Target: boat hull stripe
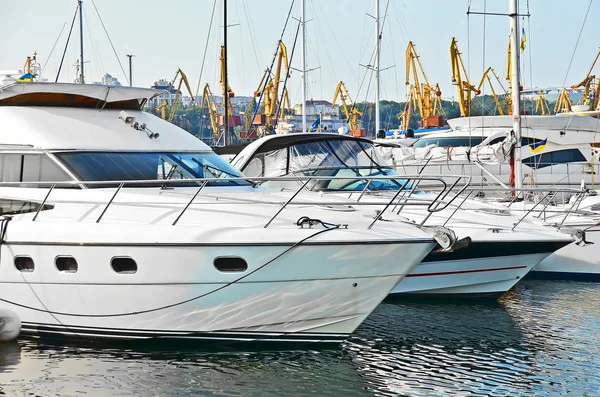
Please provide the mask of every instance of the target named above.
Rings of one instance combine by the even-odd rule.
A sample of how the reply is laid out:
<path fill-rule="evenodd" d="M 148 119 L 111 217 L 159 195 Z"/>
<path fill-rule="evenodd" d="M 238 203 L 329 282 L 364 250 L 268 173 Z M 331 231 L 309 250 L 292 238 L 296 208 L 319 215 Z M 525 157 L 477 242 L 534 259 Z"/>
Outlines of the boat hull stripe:
<path fill-rule="evenodd" d="M 437 272 L 425 273 L 413 274 L 409 274 L 405 277 L 417 277 L 436 276 L 451 275 L 460 274 L 473 273 L 486 272 L 501 271 L 518 269 L 522 269 L 528 266 L 513 266 L 511 267 L 491 268 L 485 269 L 481 269 L 465 270 L 459 271 Z"/>

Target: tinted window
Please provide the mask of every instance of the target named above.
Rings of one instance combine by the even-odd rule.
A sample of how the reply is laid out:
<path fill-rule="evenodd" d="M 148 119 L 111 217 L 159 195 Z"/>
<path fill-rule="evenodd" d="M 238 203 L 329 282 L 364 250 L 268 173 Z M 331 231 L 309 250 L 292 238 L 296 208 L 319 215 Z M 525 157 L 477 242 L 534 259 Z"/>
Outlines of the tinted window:
<path fill-rule="evenodd" d="M 243 258 L 237 257 L 219 257 L 214 260 L 214 265 L 219 271 L 226 272 L 242 272 L 246 271 L 248 267 L 247 262 Z"/>
<path fill-rule="evenodd" d="M 14 264 L 17 270 L 18 270 L 22 272 L 33 272 L 35 267 L 34 262 L 31 257 L 23 256 L 19 256 L 14 258 Z"/>
<path fill-rule="evenodd" d="M 585 162 L 586 160 L 584 155 L 577 149 L 567 149 L 558 151 L 539 154 L 527 158 L 523 160 L 523 163 L 532 168 L 538 169 L 557 164 L 562 164 L 572 162 Z"/>
<path fill-rule="evenodd" d="M 82 180 L 87 181 L 104 181 L 139 180 L 215 178 L 224 180 L 211 182 L 207 186 L 249 185 L 249 182 L 241 181 L 228 181 L 227 178 L 238 177 L 244 177 L 241 173 L 220 157 L 214 153 L 205 153 L 141 152 L 64 152 L 55 154 L 68 168 Z M 185 184 L 172 184 L 172 186 L 182 186 Z"/>
<path fill-rule="evenodd" d="M 481 143 L 486 137 L 436 137 L 438 138 L 430 137 L 422 138 L 417 141 L 412 145 L 415 147 L 425 147 L 430 145 L 434 145 L 442 147 L 452 146 L 453 147 L 467 146 L 470 147 L 475 146 Z"/>

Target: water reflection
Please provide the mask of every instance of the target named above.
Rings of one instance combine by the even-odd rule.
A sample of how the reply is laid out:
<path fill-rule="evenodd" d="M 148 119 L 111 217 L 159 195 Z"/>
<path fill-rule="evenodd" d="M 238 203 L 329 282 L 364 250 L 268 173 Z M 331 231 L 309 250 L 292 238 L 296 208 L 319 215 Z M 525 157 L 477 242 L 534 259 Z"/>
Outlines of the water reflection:
<path fill-rule="evenodd" d="M 600 284 L 569 282 L 553 282 L 525 280 L 497 304 L 429 302 L 384 302 L 340 349 L 328 350 L 300 349 L 294 346 L 277 350 L 267 347 L 168 345 L 53 343 L 36 339 L 20 339 L 18 343 L 0 344 L 0 391 L 8 395 L 65 395 L 122 396 L 157 395 L 161 396 L 232 395 L 330 395 L 335 396 L 376 395 L 435 396 L 444 395 L 473 396 L 505 396 L 600 395 Z"/>

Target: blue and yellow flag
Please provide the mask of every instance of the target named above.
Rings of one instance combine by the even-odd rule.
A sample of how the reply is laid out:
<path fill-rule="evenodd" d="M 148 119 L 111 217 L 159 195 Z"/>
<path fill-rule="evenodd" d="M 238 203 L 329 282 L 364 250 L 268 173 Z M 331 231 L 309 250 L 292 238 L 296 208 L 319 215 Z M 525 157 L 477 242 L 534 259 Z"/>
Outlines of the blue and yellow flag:
<path fill-rule="evenodd" d="M 523 27 L 522 31 L 520 43 L 520 47 L 521 53 L 524 51 L 526 44 L 526 35 L 525 30 Z"/>
<path fill-rule="evenodd" d="M 547 138 L 544 140 L 532 143 L 528 145 L 527 145 L 529 153 L 530 152 L 542 152 L 547 142 Z"/>
<path fill-rule="evenodd" d="M 310 130 L 309 128 L 309 132 L 315 130 L 319 129 L 320 127 L 321 120 L 320 119 L 320 115 L 312 124 Z"/>
<path fill-rule="evenodd" d="M 17 79 L 16 82 L 21 82 L 19 83 L 26 82 L 31 82 L 32 80 L 32 76 L 30 73 L 26 73 Z"/>

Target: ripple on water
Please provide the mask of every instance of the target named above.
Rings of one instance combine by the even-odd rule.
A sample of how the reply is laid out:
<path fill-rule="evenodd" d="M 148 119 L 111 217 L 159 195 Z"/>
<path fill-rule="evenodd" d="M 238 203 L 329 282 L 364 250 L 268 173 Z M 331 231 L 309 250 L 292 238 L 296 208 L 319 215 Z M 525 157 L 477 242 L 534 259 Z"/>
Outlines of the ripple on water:
<path fill-rule="evenodd" d="M 7 395 L 114 396 L 252 396 L 309 395 L 354 396 L 371 395 L 410 396 L 511 396 L 600 395 L 600 284 L 568 282 L 549 282 L 525 280 L 499 302 L 494 304 L 400 301 L 383 303 L 339 350 L 250 350 L 180 346 L 120 346 L 69 344 L 54 344 L 33 339 L 0 345 L 0 390 Z"/>

